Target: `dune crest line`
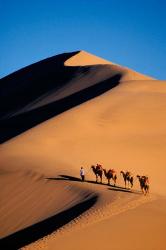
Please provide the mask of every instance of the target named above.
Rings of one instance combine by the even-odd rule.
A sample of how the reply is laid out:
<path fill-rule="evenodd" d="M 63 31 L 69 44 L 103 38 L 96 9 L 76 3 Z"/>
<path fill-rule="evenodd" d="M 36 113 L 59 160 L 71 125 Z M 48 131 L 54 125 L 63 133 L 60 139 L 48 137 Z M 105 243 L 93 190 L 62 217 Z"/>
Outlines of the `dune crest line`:
<path fill-rule="evenodd" d="M 89 199 L 89 197 L 80 203 L 66 210 L 59 213 L 54 216 L 31 226 L 27 228 L 21 230 L 17 232 L 2 239 L 0 244 L 3 250 L 4 249 L 16 249 L 20 248 L 37 240 L 57 230 L 64 225 L 69 222 L 94 205 L 98 198 L 98 196 L 96 195 L 92 195 Z"/>

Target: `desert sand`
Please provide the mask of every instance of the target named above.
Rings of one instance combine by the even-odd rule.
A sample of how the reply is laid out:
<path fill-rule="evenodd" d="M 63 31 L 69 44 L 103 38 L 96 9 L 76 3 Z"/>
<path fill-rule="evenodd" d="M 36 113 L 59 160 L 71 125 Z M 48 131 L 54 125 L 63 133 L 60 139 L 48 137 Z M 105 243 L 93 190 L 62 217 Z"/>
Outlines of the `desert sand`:
<path fill-rule="evenodd" d="M 0 196 L 1 200 L 0 213 L 0 233 L 2 249 L 80 249 L 165 249 L 166 211 L 166 160 L 165 156 L 166 146 L 166 81 L 160 81 L 92 55 L 84 51 L 79 51 L 53 57 L 32 65 L 1 79 L 3 108 L 1 114 L 1 125 L 2 129 L 0 155 Z M 135 176 L 133 191 L 124 188 L 124 184 L 120 170 L 129 170 L 134 175 L 148 175 L 150 180 L 150 193 L 146 197 L 141 193 L 138 181 Z M 95 183 L 95 177 L 90 166 L 98 163 L 102 164 L 106 169 L 113 168 L 118 172 L 117 187 L 107 185 L 107 180 L 103 177 L 103 185 Z M 84 183 L 80 181 L 79 170 L 82 165 L 86 171 L 86 179 Z"/>

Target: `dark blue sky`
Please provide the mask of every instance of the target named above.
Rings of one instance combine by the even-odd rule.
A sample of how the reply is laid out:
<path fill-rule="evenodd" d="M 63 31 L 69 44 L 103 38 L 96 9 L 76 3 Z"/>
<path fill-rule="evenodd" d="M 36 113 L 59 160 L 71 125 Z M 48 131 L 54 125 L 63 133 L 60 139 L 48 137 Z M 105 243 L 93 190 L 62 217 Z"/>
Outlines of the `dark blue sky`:
<path fill-rule="evenodd" d="M 40 60 L 60 53 L 81 50 L 85 50 L 91 53 L 111 61 L 136 70 L 137 71 L 154 77 L 160 79 L 166 79 L 165 63 L 166 51 L 166 0 L 102 0 L 73 0 L 65 1 L 47 0 L 43 1 L 33 0 L 26 1 L 22 0 L 0 0 L 0 78 L 23 67 Z"/>

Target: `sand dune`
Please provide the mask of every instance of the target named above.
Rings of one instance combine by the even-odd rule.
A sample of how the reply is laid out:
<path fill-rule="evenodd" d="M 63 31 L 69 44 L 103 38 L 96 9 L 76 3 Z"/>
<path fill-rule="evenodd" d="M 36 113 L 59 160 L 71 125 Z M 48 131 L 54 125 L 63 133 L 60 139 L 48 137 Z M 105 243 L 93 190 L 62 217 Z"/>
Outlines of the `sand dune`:
<path fill-rule="evenodd" d="M 99 95 L 107 91 L 116 86 L 121 82 L 128 80 L 138 80 L 142 79 L 146 80 L 150 78 L 128 69 L 108 62 L 108 64 L 102 64 L 106 61 L 83 51 L 78 52 L 67 53 L 49 58 L 29 66 L 1 79 L 0 83 L 1 89 L 1 98 L 2 108 L 0 114 L 1 133 L 0 142 L 3 142 L 52 117 L 60 113 L 86 101 Z M 74 65 L 75 61 L 79 62 Z"/>
<path fill-rule="evenodd" d="M 165 210 L 166 203 L 164 198 L 166 194 L 165 179 L 166 181 L 165 170 L 166 163 L 165 156 L 165 135 L 166 81 L 158 81 L 121 66 L 111 63 L 82 51 L 65 54 L 48 59 L 21 70 L 1 80 L 3 95 L 4 109 L 1 114 L 1 123 L 3 127 L 0 141 L 7 141 L 2 144 L 0 149 L 1 157 L 0 173 L 1 197 L 2 204 L 0 208 L 0 235 L 5 246 L 11 246 L 15 249 L 26 246 L 30 249 L 77 249 L 83 249 L 84 244 L 78 245 L 86 238 L 86 249 L 92 249 L 110 249 L 110 238 L 113 249 L 144 249 L 139 243 L 139 234 L 148 249 L 164 249 L 164 236 L 158 232 L 160 224 L 162 233 L 166 227 Z M 151 195 L 144 197 L 139 191 L 139 185 L 136 179 L 133 192 L 126 192 L 122 178 L 118 172 L 128 169 L 134 174 L 149 174 Z M 117 188 L 96 184 L 92 182 L 95 178 L 90 168 L 91 163 L 96 165 L 97 161 L 107 168 L 114 167 L 118 173 Z M 87 182 L 83 183 L 79 181 L 79 169 L 82 164 L 85 168 Z M 143 230 L 139 219 L 147 219 L 147 224 Z M 19 92 L 24 96 L 27 92 L 27 99 L 17 98 Z M 145 236 L 146 230 L 151 234 L 157 235 L 153 238 Z M 130 233 L 132 240 L 129 248 L 127 240 Z M 157 209 L 159 203 L 162 208 Z M 99 240 L 101 233 L 103 240 Z M 95 241 L 96 235 L 100 236 Z M 131 221 L 135 223 L 133 228 Z M 117 241 L 120 237 L 123 241 Z M 104 184 L 108 183 L 105 178 Z M 135 241 L 136 245 L 132 247 Z"/>

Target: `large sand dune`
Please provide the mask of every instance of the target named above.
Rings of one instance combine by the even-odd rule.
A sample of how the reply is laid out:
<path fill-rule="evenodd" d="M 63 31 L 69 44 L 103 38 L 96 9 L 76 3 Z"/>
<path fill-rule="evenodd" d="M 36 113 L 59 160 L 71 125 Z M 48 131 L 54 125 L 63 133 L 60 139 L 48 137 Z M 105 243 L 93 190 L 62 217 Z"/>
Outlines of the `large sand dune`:
<path fill-rule="evenodd" d="M 83 249 L 84 244 L 79 245 L 79 241 L 86 242 L 86 249 L 110 249 L 112 241 L 112 249 L 157 249 L 164 249 L 164 237 L 162 232 L 166 229 L 166 203 L 165 199 L 166 193 L 165 183 L 166 179 L 165 169 L 166 163 L 165 155 L 166 135 L 165 115 L 166 103 L 166 82 L 155 80 L 124 67 L 109 62 L 94 56 L 86 52 L 80 52 L 68 53 L 47 59 L 30 66 L 1 79 L 3 108 L 1 114 L 2 131 L 1 136 L 1 148 L 0 183 L 1 187 L 0 228 L 0 235 L 3 239 L 2 243 L 15 249 L 28 245 L 27 248 L 38 249 L 79 249 Z M 122 178 L 118 173 L 117 188 L 90 182 L 96 179 L 90 169 L 90 164 L 102 163 L 108 170 L 111 166 L 119 172 L 128 169 L 134 174 L 148 174 L 150 178 L 150 195 L 144 197 L 139 191 L 138 181 L 135 179 L 133 192 L 126 192 Z M 83 165 L 85 169 L 87 182 L 83 183 L 79 182 L 79 168 Z M 139 245 L 139 238 L 145 243 L 145 248 Z M 132 245 L 128 246 L 128 236 Z M 149 237 L 153 232 L 154 238 Z M 105 178 L 103 183 L 107 183 Z"/>
<path fill-rule="evenodd" d="M 42 61 L 29 66 L 1 79 L 0 85 L 1 87 L 1 102 L 2 108 L 0 112 L 1 131 L 0 142 L 7 140 L 45 120 L 86 101 L 103 93 L 118 85 L 122 81 L 135 79 L 151 79 L 138 73 L 117 65 L 112 64 L 106 61 L 91 55 L 82 51 L 80 52 L 66 53 L 46 59 Z M 74 64 L 75 60 L 79 62 L 75 66 Z M 94 64 L 95 61 L 98 64 Z"/>

